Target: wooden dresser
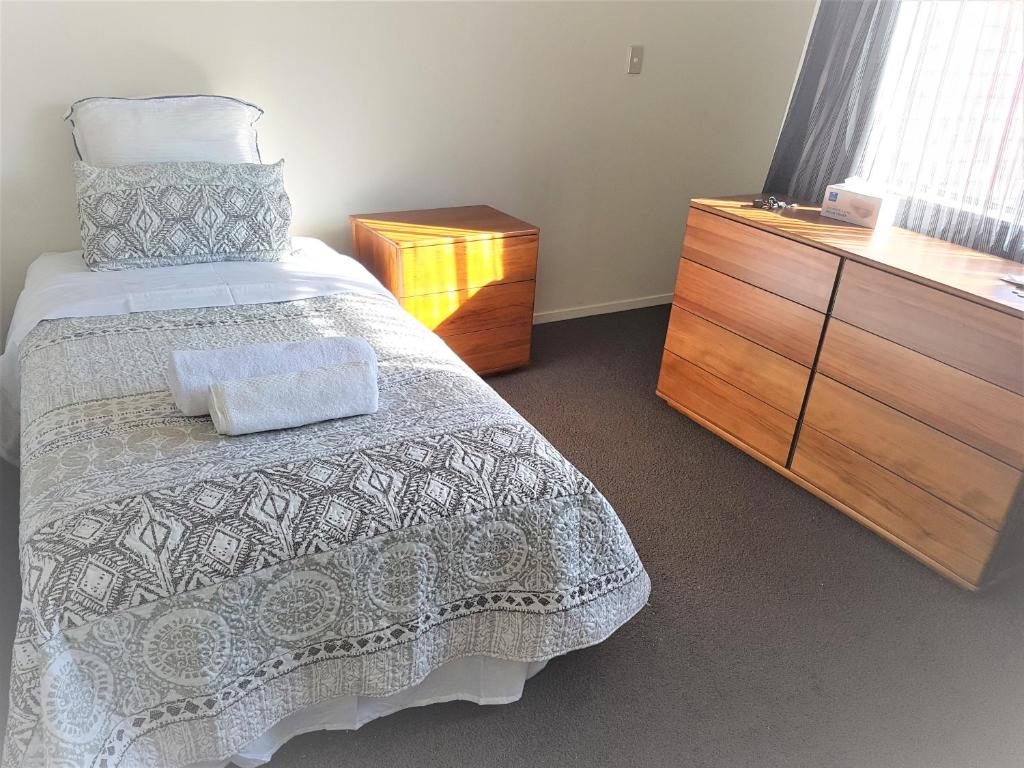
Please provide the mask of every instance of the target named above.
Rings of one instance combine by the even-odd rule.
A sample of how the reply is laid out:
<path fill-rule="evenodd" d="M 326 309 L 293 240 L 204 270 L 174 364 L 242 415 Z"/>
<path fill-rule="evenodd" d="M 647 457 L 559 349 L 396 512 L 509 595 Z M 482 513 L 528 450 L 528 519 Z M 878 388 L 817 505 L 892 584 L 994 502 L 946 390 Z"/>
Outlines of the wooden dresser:
<path fill-rule="evenodd" d="M 476 373 L 489 374 L 529 364 L 539 238 L 539 228 L 485 205 L 356 215 L 350 216 L 355 257 L 397 297 L 404 308 L 441 337 Z"/>
<path fill-rule="evenodd" d="M 975 589 L 1020 558 L 1021 478 L 1024 465 L 1024 300 L 998 277 L 1007 273 L 1024 274 L 1024 266 L 900 229 L 874 232 L 823 217 L 811 206 L 777 212 L 752 208 L 752 196 L 691 201 L 657 392 L 670 405 L 857 520 L 963 586 Z"/>

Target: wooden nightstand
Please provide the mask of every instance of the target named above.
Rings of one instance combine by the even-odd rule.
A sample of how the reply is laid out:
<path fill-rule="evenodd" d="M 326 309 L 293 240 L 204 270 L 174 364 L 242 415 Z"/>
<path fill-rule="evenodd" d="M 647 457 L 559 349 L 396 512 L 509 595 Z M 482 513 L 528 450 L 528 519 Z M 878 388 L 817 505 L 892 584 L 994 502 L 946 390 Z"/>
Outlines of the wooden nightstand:
<path fill-rule="evenodd" d="M 355 215 L 350 217 L 355 258 L 368 268 L 398 299 L 404 308 L 437 334 L 475 371 L 482 374 L 517 368 L 529 364 L 539 237 L 539 228 L 487 206 L 486 205 Z"/>

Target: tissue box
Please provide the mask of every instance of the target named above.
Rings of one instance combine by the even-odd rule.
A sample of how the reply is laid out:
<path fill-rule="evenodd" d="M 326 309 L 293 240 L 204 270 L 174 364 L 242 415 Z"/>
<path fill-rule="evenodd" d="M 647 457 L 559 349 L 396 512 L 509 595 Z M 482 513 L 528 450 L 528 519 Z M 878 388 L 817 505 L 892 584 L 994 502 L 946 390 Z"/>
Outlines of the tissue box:
<path fill-rule="evenodd" d="M 893 197 L 860 188 L 854 188 L 848 183 L 828 185 L 823 199 L 821 215 L 871 228 L 885 227 L 891 224 L 895 211 L 897 200 Z"/>

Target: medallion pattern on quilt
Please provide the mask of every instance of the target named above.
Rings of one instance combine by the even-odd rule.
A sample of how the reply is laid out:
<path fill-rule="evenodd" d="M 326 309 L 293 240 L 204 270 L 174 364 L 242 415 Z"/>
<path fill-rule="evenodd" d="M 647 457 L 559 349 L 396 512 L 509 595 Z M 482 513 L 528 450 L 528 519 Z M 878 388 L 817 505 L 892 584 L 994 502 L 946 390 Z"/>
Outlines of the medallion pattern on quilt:
<path fill-rule="evenodd" d="M 232 165 L 200 162 L 147 164 L 109 168 L 95 168 L 79 161 L 74 163 L 84 258 L 92 270 L 111 270 L 232 260 L 275 261 L 290 250 L 291 205 L 283 184 L 282 161 L 274 165 L 244 164 Z"/>
<path fill-rule="evenodd" d="M 602 640 L 645 604 L 650 582 L 619 519 L 594 486 L 430 333 L 385 297 L 349 294 L 289 303 L 48 321 L 36 328 L 22 344 L 23 404 L 22 604 L 12 662 L 11 702 L 3 766 L 178 766 L 184 742 L 197 760 L 228 756 L 298 710 L 344 694 L 384 696 L 415 684 L 437 667 L 460 656 L 483 655 L 527 661 L 544 659 Z M 161 365 L 170 349 L 316 337 L 323 334 L 364 335 L 380 357 L 381 408 L 376 415 L 230 439 L 213 433 L 207 418 L 185 419 L 170 405 Z"/>
<path fill-rule="evenodd" d="M 434 518 L 468 514 L 492 507 L 594 491 L 534 430 L 521 423 L 423 437 L 336 456 L 325 456 L 83 506 L 76 515 L 59 518 L 37 530 L 22 566 L 37 577 L 30 594 L 39 606 L 40 629 L 45 632 L 76 626 L 115 610 L 164 598 L 303 555 L 338 547 L 347 542 L 418 524 Z M 381 600 L 397 606 L 405 600 L 403 585 L 430 579 L 429 557 L 410 545 L 403 555 L 396 554 L 376 576 Z M 481 544 L 472 567 L 489 574 L 488 544 L 506 545 L 515 534 L 499 526 L 477 534 Z M 509 556 L 507 547 L 491 557 Z"/>

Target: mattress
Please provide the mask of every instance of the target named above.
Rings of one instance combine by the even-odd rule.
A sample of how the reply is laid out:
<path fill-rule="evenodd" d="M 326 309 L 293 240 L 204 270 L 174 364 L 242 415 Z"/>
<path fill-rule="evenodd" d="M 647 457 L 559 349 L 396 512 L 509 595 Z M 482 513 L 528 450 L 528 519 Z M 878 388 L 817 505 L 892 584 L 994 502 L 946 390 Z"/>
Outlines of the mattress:
<path fill-rule="evenodd" d="M 23 593 L 12 663 L 11 705 L 3 766 L 189 766 L 264 759 L 280 739 L 313 727 L 354 727 L 343 710 L 373 700 L 363 714 L 455 696 L 475 697 L 456 681 L 431 694 L 424 685 L 487 658 L 517 665 L 493 701 L 517 697 L 516 685 L 550 658 L 602 641 L 645 605 L 650 581 L 620 520 L 598 489 L 516 412 L 352 261 L 337 254 L 319 279 L 302 262 L 276 268 L 275 275 L 210 270 L 193 280 L 174 267 L 152 272 L 162 291 L 147 282 L 130 290 L 71 291 L 67 268 L 31 284 L 36 298 L 62 283 L 65 297 L 18 310 L 0 380 L 19 417 L 22 490 L 19 540 Z M 375 414 L 281 431 L 228 438 L 217 435 L 207 417 L 186 418 L 174 405 L 162 376 L 170 350 L 314 338 L 327 335 L 358 335 L 372 343 L 380 362 L 380 410 Z M 212 279 L 228 286 L 217 301 L 204 294 Z"/>

